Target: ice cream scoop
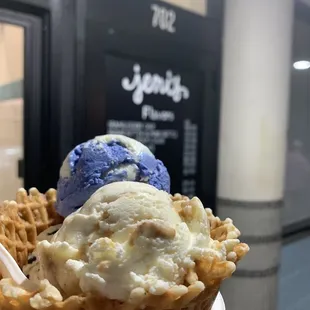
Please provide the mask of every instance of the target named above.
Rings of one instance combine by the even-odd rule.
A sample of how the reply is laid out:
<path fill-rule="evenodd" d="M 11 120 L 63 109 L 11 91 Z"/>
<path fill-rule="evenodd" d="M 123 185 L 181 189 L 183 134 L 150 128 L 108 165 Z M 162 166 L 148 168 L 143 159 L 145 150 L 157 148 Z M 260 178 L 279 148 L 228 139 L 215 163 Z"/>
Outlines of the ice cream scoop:
<path fill-rule="evenodd" d="M 77 146 L 70 152 L 64 161 L 60 171 L 60 176 L 57 187 L 57 209 L 58 213 L 65 217 L 82 206 L 97 189 L 112 182 L 125 181 L 134 181 L 147 183 L 161 190 L 170 192 L 170 178 L 167 170 L 163 163 L 155 157 L 147 147 L 136 140 L 120 135 L 103 135 L 95 138 Z"/>
<path fill-rule="evenodd" d="M 23 267 L 23 271 L 26 276 L 32 280 L 37 281 L 40 279 L 40 266 L 37 257 L 36 251 L 34 250 L 28 257 L 28 262 L 29 263 L 24 266 Z M 55 233 L 58 231 L 62 224 L 58 224 L 50 227 L 37 236 L 37 242 L 41 241 L 46 240 L 50 241 Z"/>
<path fill-rule="evenodd" d="M 186 203 L 181 210 L 175 207 L 169 194 L 147 184 L 135 182 L 117 182 L 102 187 L 96 191 L 83 207 L 66 218 L 63 225 L 50 241 L 43 241 L 38 244 L 37 251 L 39 255 L 42 275 L 67 295 L 93 292 L 110 299 L 139 304 L 147 295 L 161 296 L 167 293 L 179 297 L 191 292 L 193 298 L 202 292 L 206 286 L 198 279 L 195 269 L 196 262 L 211 254 L 225 257 L 225 248 L 217 251 L 213 248 L 208 219 L 202 204 L 198 198 L 194 198 Z M 228 262 L 227 269 L 234 268 L 234 264 Z"/>
<path fill-rule="evenodd" d="M 36 268 L 25 277 L 6 250 L 0 246 L 0 271 L 5 278 L 0 281 L 0 308 L 21 310 L 47 308 L 51 310 L 63 309 L 68 310 L 82 308 L 86 310 L 120 309 L 184 309 L 225 310 L 224 303 L 219 292 L 221 282 L 232 275 L 236 267 L 236 263 L 242 259 L 250 249 L 238 240 L 240 232 L 233 224 L 231 219 L 221 220 L 213 215 L 212 210 L 204 209 L 198 197 L 191 199 L 180 194 L 170 195 L 147 184 L 123 181 L 110 184 L 101 188 L 86 202 L 84 206 L 66 218 L 64 224 L 51 227 L 37 237 L 38 243 L 33 255 L 37 256 Z M 8 225 L 5 218 L 12 215 L 12 208 L 1 208 L 0 213 L 4 226 Z M 29 238 L 18 241 L 18 246 L 28 244 Z M 51 204 L 44 204 L 47 213 L 51 211 Z M 21 228 L 22 221 L 16 221 L 17 228 Z M 30 283 L 34 288 L 24 286 Z M 28 266 L 20 265 L 25 270 Z M 19 210 L 25 210 L 22 205 Z"/>

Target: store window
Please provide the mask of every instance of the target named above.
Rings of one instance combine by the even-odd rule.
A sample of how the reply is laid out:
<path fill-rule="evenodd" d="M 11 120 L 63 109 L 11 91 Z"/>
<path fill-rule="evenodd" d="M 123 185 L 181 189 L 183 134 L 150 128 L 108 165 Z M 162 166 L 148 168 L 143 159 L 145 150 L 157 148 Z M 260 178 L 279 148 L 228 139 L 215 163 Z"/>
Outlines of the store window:
<path fill-rule="evenodd" d="M 0 23 L 0 113 L 0 172 L 1 176 L 0 181 L 0 201 L 7 199 L 14 199 L 15 195 L 17 189 L 23 186 L 23 179 L 19 177 L 18 168 L 18 164 L 23 158 L 23 95 L 24 57 L 24 28 L 20 26 L 4 23 Z"/>
<path fill-rule="evenodd" d="M 289 116 L 289 122 L 287 148 L 285 195 L 285 204 L 283 221 L 286 231 L 294 232 L 310 225 L 310 0 L 308 5 L 304 3 L 296 6 L 293 43 L 292 58 L 291 89 Z"/>

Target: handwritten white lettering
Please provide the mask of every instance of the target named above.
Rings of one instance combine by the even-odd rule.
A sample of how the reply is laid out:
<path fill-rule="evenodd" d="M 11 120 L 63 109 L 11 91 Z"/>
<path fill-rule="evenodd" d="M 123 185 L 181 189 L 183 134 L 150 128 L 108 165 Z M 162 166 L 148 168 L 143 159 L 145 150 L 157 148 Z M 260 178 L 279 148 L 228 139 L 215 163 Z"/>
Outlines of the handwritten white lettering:
<path fill-rule="evenodd" d="M 131 82 L 128 77 L 122 78 L 121 83 L 124 90 L 129 91 L 133 91 L 132 98 L 134 104 L 139 105 L 144 101 L 144 95 L 156 94 L 165 95 L 171 98 L 175 103 L 179 102 L 183 99 L 189 99 L 190 95 L 189 89 L 185 86 L 181 85 L 181 75 L 173 75 L 172 70 L 167 70 L 165 78 L 157 74 L 145 73 L 141 76 L 141 67 L 138 63 L 133 66 L 133 71 L 134 75 Z"/>
<path fill-rule="evenodd" d="M 143 120 L 147 120 L 148 119 L 153 121 L 157 121 L 172 122 L 175 120 L 175 114 L 171 111 L 166 111 L 164 110 L 160 111 L 153 108 L 152 106 L 148 105 L 143 105 L 141 109 L 141 117 Z"/>

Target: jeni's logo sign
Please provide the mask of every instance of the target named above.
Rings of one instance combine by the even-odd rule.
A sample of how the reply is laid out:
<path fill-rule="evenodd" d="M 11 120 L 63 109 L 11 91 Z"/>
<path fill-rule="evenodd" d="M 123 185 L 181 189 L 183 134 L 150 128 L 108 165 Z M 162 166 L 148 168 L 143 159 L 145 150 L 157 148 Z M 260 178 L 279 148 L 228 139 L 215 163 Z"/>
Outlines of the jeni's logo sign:
<path fill-rule="evenodd" d="M 133 76 L 131 80 L 127 77 L 122 78 L 121 83 L 122 87 L 124 90 L 132 92 L 132 99 L 135 104 L 138 105 L 142 104 L 144 99 L 145 95 L 158 95 L 167 96 L 171 98 L 175 103 L 179 102 L 183 99 L 185 100 L 189 99 L 190 95 L 189 89 L 185 86 L 181 84 L 181 75 L 173 75 L 173 71 L 167 69 L 165 77 L 163 77 L 158 74 L 152 74 L 147 72 L 141 75 L 141 67 L 138 63 L 133 66 Z"/>

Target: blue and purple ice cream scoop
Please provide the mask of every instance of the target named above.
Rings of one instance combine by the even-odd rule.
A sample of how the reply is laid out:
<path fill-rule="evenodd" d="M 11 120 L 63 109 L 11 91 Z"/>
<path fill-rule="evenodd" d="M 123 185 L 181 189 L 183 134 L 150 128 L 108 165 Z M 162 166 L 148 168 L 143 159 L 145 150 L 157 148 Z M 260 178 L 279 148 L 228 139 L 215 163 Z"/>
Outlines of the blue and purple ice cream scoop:
<path fill-rule="evenodd" d="M 146 183 L 152 185 L 158 189 L 170 193 L 170 177 L 168 172 L 162 161 L 158 160 L 146 146 L 135 140 L 121 135 L 103 135 L 95 138 L 77 146 L 68 154 L 60 170 L 60 177 L 57 186 L 57 210 L 59 214 L 65 217 L 72 213 L 83 205 L 97 189 L 112 182 L 127 181 L 134 181 Z"/>

